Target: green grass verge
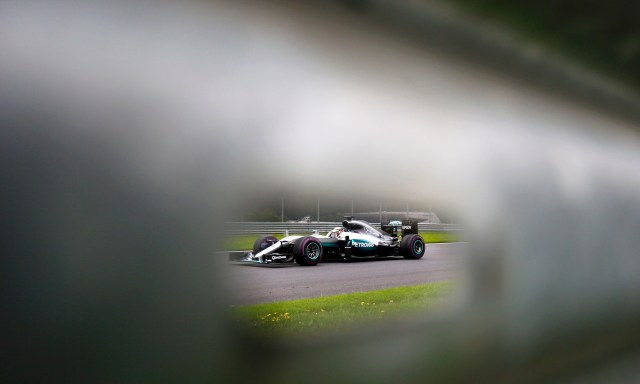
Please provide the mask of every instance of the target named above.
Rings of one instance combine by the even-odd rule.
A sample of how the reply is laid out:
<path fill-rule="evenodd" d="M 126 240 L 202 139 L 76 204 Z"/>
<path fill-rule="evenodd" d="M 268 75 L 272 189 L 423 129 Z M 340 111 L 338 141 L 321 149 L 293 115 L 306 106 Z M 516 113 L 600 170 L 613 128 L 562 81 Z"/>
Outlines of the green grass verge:
<path fill-rule="evenodd" d="M 440 243 L 457 242 L 462 240 L 460 234 L 453 232 L 424 232 L 419 234 L 422 236 L 426 243 Z"/>
<path fill-rule="evenodd" d="M 231 236 L 225 240 L 225 250 L 233 251 L 246 250 L 251 250 L 255 241 L 260 235 L 242 235 L 240 236 Z M 430 243 L 453 242 L 460 241 L 460 236 L 454 232 L 425 232 L 419 234 L 422 236 L 426 243 Z M 274 234 L 278 239 L 283 238 L 285 234 Z"/>
<path fill-rule="evenodd" d="M 439 282 L 415 286 L 400 287 L 380 290 L 289 301 L 237 307 L 231 307 L 232 316 L 235 322 L 260 335 L 270 336 L 286 334 L 302 334 L 309 333 L 338 326 L 343 327 L 360 325 L 367 322 L 386 319 L 396 319 L 427 310 L 446 299 L 452 291 L 454 286 L 453 282 Z"/>
<path fill-rule="evenodd" d="M 225 244 L 225 250 L 235 251 L 246 250 L 253 250 L 253 244 L 260 235 L 238 235 L 236 236 L 230 236 L 226 239 Z M 273 234 L 279 239 L 284 238 L 284 234 Z"/>

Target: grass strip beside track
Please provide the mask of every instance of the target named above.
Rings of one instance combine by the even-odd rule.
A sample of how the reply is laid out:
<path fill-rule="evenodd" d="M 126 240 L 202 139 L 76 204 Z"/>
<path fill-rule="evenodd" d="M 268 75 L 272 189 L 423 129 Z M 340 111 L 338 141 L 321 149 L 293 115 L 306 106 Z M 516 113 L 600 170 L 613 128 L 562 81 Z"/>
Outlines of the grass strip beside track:
<path fill-rule="evenodd" d="M 244 326 L 251 331 L 261 335 L 268 336 L 290 334 L 304 334 L 324 329 L 362 325 L 367 322 L 386 319 L 396 319 L 431 309 L 434 305 L 443 301 L 450 295 L 455 285 L 451 282 L 436 282 L 422 285 L 399 287 L 373 291 L 335 295 L 316 298 L 235 307 L 231 308 L 232 314 L 237 324 Z"/>
<path fill-rule="evenodd" d="M 240 235 L 236 236 L 230 236 L 226 241 L 225 246 L 225 250 L 233 251 L 250 250 L 253 248 L 253 244 L 260 235 Z M 443 243 L 460 241 L 460 236 L 454 232 L 424 232 L 420 234 L 427 243 Z M 275 236 L 280 239 L 284 237 L 284 234 L 275 234 Z"/>

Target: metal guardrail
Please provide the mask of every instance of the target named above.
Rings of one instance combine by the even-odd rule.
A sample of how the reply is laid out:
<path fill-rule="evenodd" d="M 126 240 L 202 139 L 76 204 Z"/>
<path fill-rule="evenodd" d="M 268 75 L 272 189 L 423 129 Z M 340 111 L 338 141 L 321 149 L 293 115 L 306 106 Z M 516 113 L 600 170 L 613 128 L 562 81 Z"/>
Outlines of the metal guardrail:
<path fill-rule="evenodd" d="M 227 235 L 273 234 L 288 233 L 294 234 L 295 233 L 311 233 L 315 231 L 326 232 L 337 226 L 341 226 L 341 222 L 311 222 L 307 223 L 289 222 L 232 222 L 226 224 L 226 231 Z M 418 228 L 420 232 L 436 232 L 459 231 L 464 231 L 460 225 L 456 224 L 424 223 L 419 223 Z M 369 223 L 377 228 L 380 228 L 380 223 Z"/>

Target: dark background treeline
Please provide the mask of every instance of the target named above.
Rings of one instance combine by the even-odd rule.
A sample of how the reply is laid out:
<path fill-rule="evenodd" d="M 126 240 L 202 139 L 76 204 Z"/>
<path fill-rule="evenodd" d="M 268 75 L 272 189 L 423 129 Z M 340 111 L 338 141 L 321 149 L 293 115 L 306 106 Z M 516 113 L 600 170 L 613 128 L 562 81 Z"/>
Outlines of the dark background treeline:
<path fill-rule="evenodd" d="M 552 51 L 584 64 L 600 72 L 632 86 L 636 91 L 640 91 L 640 1 L 616 0 L 599 1 L 593 0 L 455 0 L 459 5 L 484 18 L 537 42 Z"/>

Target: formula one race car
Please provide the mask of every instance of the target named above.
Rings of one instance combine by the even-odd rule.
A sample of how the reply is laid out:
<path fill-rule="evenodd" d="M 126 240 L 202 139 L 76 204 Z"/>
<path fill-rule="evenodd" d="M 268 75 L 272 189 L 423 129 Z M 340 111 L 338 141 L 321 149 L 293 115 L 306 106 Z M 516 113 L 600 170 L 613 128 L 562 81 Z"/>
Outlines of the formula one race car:
<path fill-rule="evenodd" d="M 254 244 L 253 251 L 240 261 L 266 264 L 290 262 L 295 261 L 302 266 L 314 266 L 324 259 L 331 258 L 346 260 L 353 258 L 400 256 L 410 259 L 419 259 L 425 254 L 425 244 L 423 238 L 417 234 L 417 224 L 409 225 L 402 224 L 402 241 L 397 240 L 397 226 L 383 226 L 386 232 L 381 232 L 365 221 L 353 220 L 342 221 L 342 227 L 336 227 L 325 235 L 316 234 L 309 236 L 288 236 L 280 240 L 273 236 L 264 236 L 257 239 Z"/>

